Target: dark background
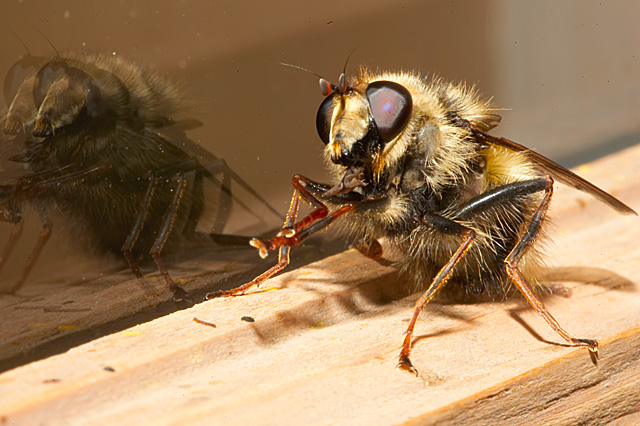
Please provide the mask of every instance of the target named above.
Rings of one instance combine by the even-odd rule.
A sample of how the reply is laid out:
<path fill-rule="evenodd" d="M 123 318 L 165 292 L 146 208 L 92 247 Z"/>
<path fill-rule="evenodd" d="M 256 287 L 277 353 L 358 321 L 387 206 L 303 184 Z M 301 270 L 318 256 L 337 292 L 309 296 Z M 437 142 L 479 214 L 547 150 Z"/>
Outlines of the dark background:
<path fill-rule="evenodd" d="M 35 56 L 54 56 L 54 52 L 40 31 L 62 52 L 72 50 L 105 51 L 132 58 L 181 84 L 192 106 L 192 116 L 205 124 L 188 135 L 221 158 L 284 213 L 289 204 L 291 175 L 297 172 L 318 180 L 325 180 L 321 152 L 323 146 L 315 132 L 314 117 L 322 99 L 315 76 L 278 65 L 278 61 L 296 64 L 336 81 L 350 52 L 357 46 L 347 69 L 353 72 L 360 63 L 383 69 L 414 69 L 430 76 L 433 72 L 447 79 L 474 83 L 501 108 L 504 122 L 493 132 L 513 139 L 571 167 L 640 141 L 640 31 L 637 25 L 640 7 L 637 2 L 557 1 L 518 2 L 510 1 L 343 1 L 301 2 L 274 0 L 268 2 L 214 1 L 64 1 L 0 2 L 1 75 L 24 53 L 24 48 L 7 27 L 16 32 Z M 0 245 L 4 244 L 9 225 L 1 224 Z M 33 246 L 33 237 L 23 237 L 24 251 Z M 48 247 L 44 257 L 56 257 L 55 244 Z M 46 273 L 46 263 L 38 264 L 39 271 Z M 23 256 L 14 260 L 21 269 Z"/>

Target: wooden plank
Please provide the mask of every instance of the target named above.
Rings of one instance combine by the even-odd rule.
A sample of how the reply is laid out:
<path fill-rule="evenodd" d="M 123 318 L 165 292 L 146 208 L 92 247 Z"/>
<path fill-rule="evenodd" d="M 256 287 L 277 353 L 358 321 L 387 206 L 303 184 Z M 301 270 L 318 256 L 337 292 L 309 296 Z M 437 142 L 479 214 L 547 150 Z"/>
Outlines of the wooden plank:
<path fill-rule="evenodd" d="M 168 312 L 178 309 L 180 305 L 171 306 L 172 294 L 157 272 L 141 280 L 135 279 L 128 269 L 106 277 L 86 282 L 58 282 L 52 284 L 45 282 L 27 286 L 16 295 L 0 295 L 0 319 L 3 325 L 0 333 L 0 366 L 5 369 L 13 364 L 20 365 L 22 357 L 34 351 L 47 352 L 46 345 L 86 332 L 94 327 L 153 309 L 159 309 L 163 304 L 167 305 Z M 220 250 L 209 252 L 210 259 L 205 262 L 197 257 L 175 269 L 174 277 L 188 292 L 197 293 L 199 288 L 232 279 L 236 275 L 251 269 L 252 261 L 247 250 L 243 252 L 236 249 L 225 252 Z"/>
<path fill-rule="evenodd" d="M 61 281 L 50 283 L 46 281 L 26 286 L 16 295 L 0 294 L 0 321 L 3 325 L 0 331 L 0 372 L 66 350 L 79 344 L 191 306 L 202 301 L 206 292 L 235 287 L 263 271 L 270 264 L 258 258 L 253 248 L 225 247 L 211 248 L 198 251 L 188 260 L 172 265 L 170 270 L 173 278 L 189 293 L 189 300 L 175 302 L 171 291 L 157 272 L 151 273 L 141 280 L 135 279 L 128 269 L 89 281 Z M 319 250 L 317 243 L 305 248 L 296 259 L 298 264 L 307 263 L 337 250 L 337 245 L 327 245 Z"/>
<path fill-rule="evenodd" d="M 370 261 L 352 249 L 267 281 L 267 287 L 243 297 L 210 301 L 92 341 L 55 356 L 0 374 L 0 415 L 7 424 L 323 424 L 460 424 L 467 421 L 482 424 L 570 424 L 632 421 L 640 406 L 640 250 L 638 242 L 639 217 L 620 216 L 577 192 L 560 189 L 554 199 L 557 238 L 550 250 L 548 279 L 564 283 L 573 293 L 571 297 L 548 296 L 544 302 L 564 327 L 576 336 L 598 338 L 601 344 L 601 360 L 595 367 L 584 348 L 565 347 L 559 337 L 520 299 L 497 303 L 452 304 L 434 303 L 423 314 L 417 326 L 412 360 L 421 373 L 418 378 L 395 370 L 401 337 L 418 294 L 402 298 L 395 272 L 387 263 Z M 640 146 L 592 163 L 578 171 L 639 210 L 640 197 L 635 185 L 640 175 Z M 216 324 L 215 328 L 197 323 L 193 317 Z"/>

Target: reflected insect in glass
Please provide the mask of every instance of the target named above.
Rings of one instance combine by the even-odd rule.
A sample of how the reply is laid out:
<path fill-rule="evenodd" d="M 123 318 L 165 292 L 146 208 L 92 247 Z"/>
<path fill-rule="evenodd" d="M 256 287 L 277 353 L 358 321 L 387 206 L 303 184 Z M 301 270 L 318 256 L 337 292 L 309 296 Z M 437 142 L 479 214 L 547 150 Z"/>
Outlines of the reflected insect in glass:
<path fill-rule="evenodd" d="M 318 183 L 300 175 L 293 176 L 294 193 L 284 227 L 275 237 L 266 240 L 254 239 L 251 243 L 263 258 L 271 251 L 279 250 L 279 261 L 276 265 L 250 282 L 233 290 L 210 293 L 207 298 L 236 296 L 259 284 L 288 266 L 290 249 L 340 218 L 352 240 L 371 257 L 380 257 L 383 252 L 378 240 L 383 238 L 403 255 L 396 266 L 417 288 L 427 289 L 417 303 L 402 344 L 397 368 L 418 375 L 410 360 L 413 330 L 419 315 L 429 301 L 443 289 L 458 297 L 480 293 L 501 298 L 514 291 L 520 292 L 552 328 L 572 346 L 587 346 L 595 358 L 598 348 L 597 340 L 574 337 L 560 326 L 539 298 L 541 263 L 538 241 L 544 238 L 543 225 L 556 180 L 590 194 L 622 214 L 637 214 L 632 209 L 611 195 L 549 159 L 505 138 L 492 136 L 487 133 L 499 124 L 501 118 L 488 101 L 482 100 L 475 89 L 464 84 L 455 85 L 438 79 L 427 80 L 412 72 L 374 72 L 362 67 L 357 75 L 347 80 L 343 72 L 336 86 L 321 78 L 320 85 L 325 99 L 320 106 L 316 120 L 317 131 L 325 147 L 326 162 L 333 179 L 331 184 Z M 315 209 L 301 220 L 297 219 L 300 198 Z"/>
<path fill-rule="evenodd" d="M 10 178 L 4 178 L 0 185 L 0 211 L 2 220 L 16 224 L 3 252 L 0 267 L 6 263 L 21 232 L 23 207 L 27 207 L 35 211 L 42 221 L 42 232 L 18 282 L 3 291 L 16 292 L 24 282 L 48 238 L 54 223 L 53 214 L 65 218 L 70 231 L 92 251 L 122 254 L 136 277 L 142 277 L 138 262 L 153 259 L 164 279 L 178 298 L 182 290 L 173 282 L 161 255 L 173 250 L 184 241 L 223 241 L 218 234 L 205 234 L 195 231 L 205 205 L 204 180 L 210 180 L 222 186 L 214 229 L 221 230 L 229 216 L 232 198 L 230 184 L 233 179 L 277 215 L 226 163 L 187 138 L 185 131 L 201 123 L 183 118 L 184 103 L 180 91 L 173 85 L 138 64 L 114 55 L 102 54 L 68 53 L 50 59 L 26 56 L 8 71 L 4 84 L 7 112 L 1 123 L 3 135 L 3 163 L 23 163 L 22 172 Z M 231 243 L 247 242 L 240 238 L 223 240 Z"/>

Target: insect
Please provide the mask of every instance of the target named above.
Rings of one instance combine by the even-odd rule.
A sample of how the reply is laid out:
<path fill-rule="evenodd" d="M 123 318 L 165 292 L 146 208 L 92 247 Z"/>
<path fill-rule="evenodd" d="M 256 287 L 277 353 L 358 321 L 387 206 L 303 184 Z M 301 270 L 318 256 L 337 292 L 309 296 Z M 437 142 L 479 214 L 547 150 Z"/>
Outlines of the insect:
<path fill-rule="evenodd" d="M 431 299 L 444 288 L 456 294 L 481 292 L 498 296 L 517 290 L 561 337 L 573 346 L 586 346 L 595 358 L 598 348 L 597 340 L 576 338 L 562 328 L 545 307 L 538 295 L 540 256 L 535 243 L 543 237 L 543 223 L 552 196 L 554 179 L 586 192 L 623 214 L 637 214 L 630 207 L 562 166 L 510 140 L 487 134 L 501 119 L 489 102 L 482 100 L 475 89 L 434 79 L 429 81 L 412 72 L 374 72 L 362 67 L 358 74 L 348 80 L 343 72 L 336 86 L 321 78 L 320 84 L 324 99 L 317 114 L 316 123 L 318 133 L 325 146 L 326 163 L 333 178 L 332 185 L 318 183 L 300 175 L 293 176 L 294 194 L 284 227 L 275 237 L 266 240 L 254 239 L 251 243 L 263 258 L 272 250 L 279 250 L 279 261 L 274 267 L 237 289 L 210 294 L 209 298 L 242 294 L 285 268 L 289 261 L 290 248 L 299 245 L 310 235 L 323 229 L 340 217 L 352 239 L 373 253 L 381 254 L 378 239 L 384 238 L 403 255 L 396 265 L 419 288 L 427 288 L 417 302 L 402 343 L 398 368 L 418 375 L 410 359 L 413 330 L 419 315 Z M 297 220 L 300 198 L 315 208 L 307 217 Z"/>
<path fill-rule="evenodd" d="M 204 179 L 219 183 L 221 189 L 215 229 L 222 229 L 230 213 L 231 203 L 230 180 L 236 181 L 277 215 L 276 211 L 269 205 L 220 159 L 188 139 L 184 132 L 200 123 L 183 118 L 184 100 L 176 87 L 138 64 L 114 55 L 72 52 L 49 59 L 28 55 L 7 73 L 4 88 L 8 109 L 1 124 L 5 139 L 3 146 L 3 163 L 23 164 L 22 172 L 0 183 L 0 218 L 16 225 L 3 253 L 0 266 L 6 262 L 20 234 L 23 207 L 33 209 L 43 221 L 42 232 L 20 279 L 8 292 L 15 292 L 22 285 L 50 235 L 56 217 L 63 217 L 74 235 L 94 252 L 110 252 L 123 255 L 136 277 L 142 277 L 138 262 L 152 258 L 167 283 L 178 296 L 182 290 L 172 281 L 161 254 L 175 249 L 184 242 L 203 239 L 221 241 L 236 240 L 197 232 L 196 227 L 205 207 Z"/>

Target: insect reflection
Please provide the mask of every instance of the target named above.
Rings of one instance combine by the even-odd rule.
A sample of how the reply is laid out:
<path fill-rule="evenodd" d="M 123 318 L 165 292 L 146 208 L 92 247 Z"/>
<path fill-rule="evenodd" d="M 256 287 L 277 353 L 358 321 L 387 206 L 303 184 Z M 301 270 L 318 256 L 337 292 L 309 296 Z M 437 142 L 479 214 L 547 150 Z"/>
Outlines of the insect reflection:
<path fill-rule="evenodd" d="M 138 263 L 152 258 L 166 282 L 178 296 L 181 290 L 173 281 L 161 255 L 176 249 L 185 241 L 213 240 L 239 243 L 247 240 L 197 232 L 196 227 L 205 207 L 204 181 L 209 180 L 221 186 L 215 229 L 221 230 L 229 216 L 232 198 L 229 185 L 233 179 L 277 215 L 276 211 L 271 207 L 220 159 L 187 138 L 185 132 L 200 123 L 184 118 L 184 101 L 177 87 L 138 64 L 114 55 L 86 53 L 69 53 L 49 59 L 27 55 L 9 70 L 3 85 L 8 110 L 0 124 L 4 135 L 3 164 L 23 164 L 22 172 L 0 183 L 0 219 L 16 224 L 0 258 L 0 267 L 6 263 L 21 233 L 23 208 L 33 209 L 42 220 L 42 232 L 18 281 L 5 291 L 14 292 L 23 284 L 48 239 L 57 217 L 62 217 L 76 239 L 91 251 L 122 254 L 136 277 L 143 277 Z"/>

